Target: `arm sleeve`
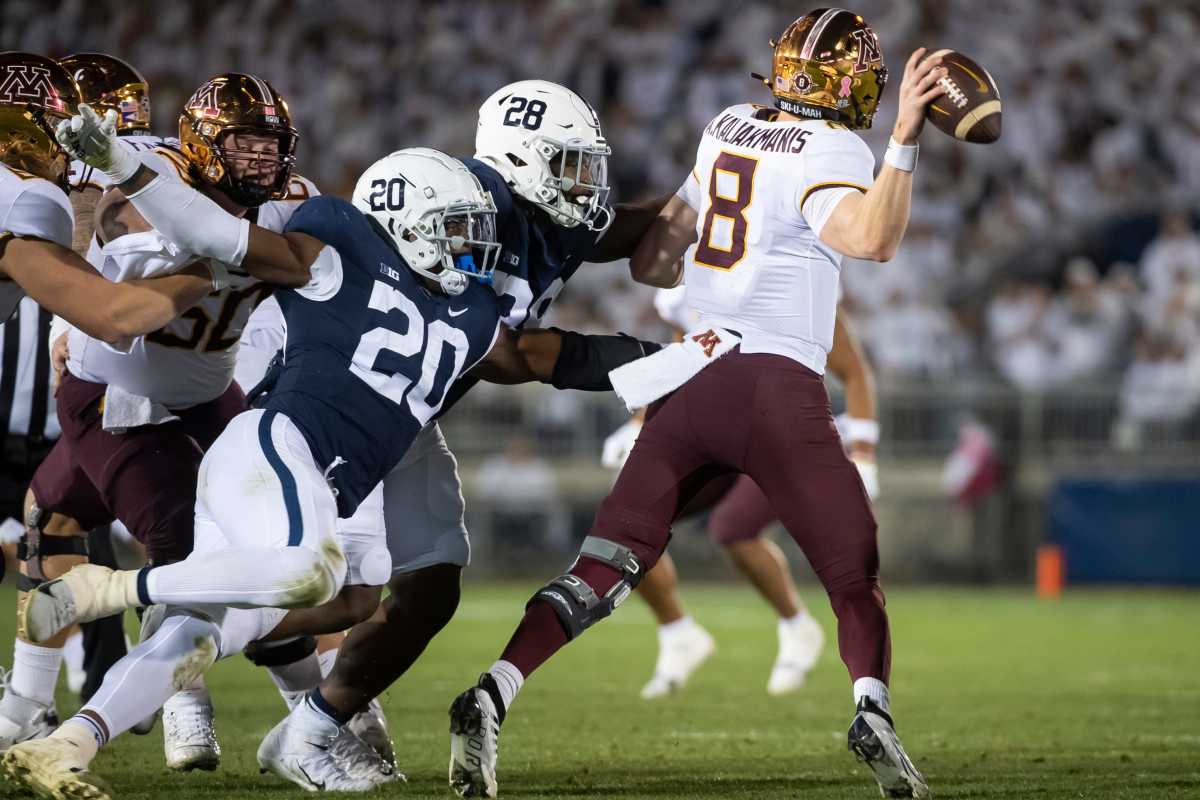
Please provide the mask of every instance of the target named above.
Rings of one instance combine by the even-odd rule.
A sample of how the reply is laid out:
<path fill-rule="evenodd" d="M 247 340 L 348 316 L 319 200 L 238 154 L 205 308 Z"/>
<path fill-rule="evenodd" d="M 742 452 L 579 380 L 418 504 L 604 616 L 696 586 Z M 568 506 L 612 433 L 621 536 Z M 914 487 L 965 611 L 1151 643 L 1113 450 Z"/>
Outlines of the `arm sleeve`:
<path fill-rule="evenodd" d="M 696 168 L 693 168 L 677 192 L 675 194 L 693 209 L 699 211 L 702 200 L 702 193 L 699 177 Z"/>
<path fill-rule="evenodd" d="M 181 250 L 236 266 L 240 264 L 245 255 L 248 244 L 250 224 L 248 220 L 237 218 L 223 210 L 213 201 L 191 187 L 160 173 L 155 179 L 142 189 L 129 195 L 129 199 L 150 225 Z"/>
<path fill-rule="evenodd" d="M 798 186 L 797 206 L 806 223 L 818 234 L 840 200 L 851 191 L 866 192 L 873 182 L 874 158 L 869 148 L 857 135 L 847 131 L 835 131 L 812 141 L 812 149 L 805 149 L 803 177 Z"/>

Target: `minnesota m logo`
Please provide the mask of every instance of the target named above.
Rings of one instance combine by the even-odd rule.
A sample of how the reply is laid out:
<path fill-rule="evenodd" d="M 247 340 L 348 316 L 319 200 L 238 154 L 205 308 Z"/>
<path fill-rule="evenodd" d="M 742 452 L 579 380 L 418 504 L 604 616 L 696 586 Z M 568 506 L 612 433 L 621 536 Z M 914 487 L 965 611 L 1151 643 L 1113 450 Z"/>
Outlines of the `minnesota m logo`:
<path fill-rule="evenodd" d="M 6 66 L 4 74 L 0 82 L 0 100 L 10 104 L 30 103 L 56 110 L 65 111 L 63 100 L 58 95 L 51 81 L 50 71 L 44 67 L 33 65 L 11 64 Z"/>
<path fill-rule="evenodd" d="M 697 342 L 704 351 L 706 357 L 711 358 L 715 347 L 721 342 L 720 338 L 711 328 L 709 330 L 691 337 L 693 341 Z"/>
<path fill-rule="evenodd" d="M 218 97 L 218 85 L 214 80 L 198 88 L 186 104 L 186 109 L 199 109 L 204 116 L 220 116 Z"/>
<path fill-rule="evenodd" d="M 871 63 L 882 61 L 882 55 L 877 36 L 870 28 L 855 29 L 851 34 L 859 45 L 857 59 L 853 69 L 855 73 L 866 71 Z"/>

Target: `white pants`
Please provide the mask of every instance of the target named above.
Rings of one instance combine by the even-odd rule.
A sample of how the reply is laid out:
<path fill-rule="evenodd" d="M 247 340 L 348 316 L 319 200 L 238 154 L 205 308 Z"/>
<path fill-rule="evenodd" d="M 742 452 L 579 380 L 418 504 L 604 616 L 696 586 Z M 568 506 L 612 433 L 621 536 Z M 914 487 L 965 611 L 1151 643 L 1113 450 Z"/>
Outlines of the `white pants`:
<path fill-rule="evenodd" d="M 337 518 L 335 498 L 299 429 L 284 415 L 274 411 L 252 410 L 236 416 L 206 454 L 200 466 L 197 490 L 194 551 L 184 561 L 152 569 L 145 580 L 152 601 L 182 606 L 215 605 L 243 607 L 313 607 L 335 597 L 346 580 L 347 562 L 336 536 Z"/>

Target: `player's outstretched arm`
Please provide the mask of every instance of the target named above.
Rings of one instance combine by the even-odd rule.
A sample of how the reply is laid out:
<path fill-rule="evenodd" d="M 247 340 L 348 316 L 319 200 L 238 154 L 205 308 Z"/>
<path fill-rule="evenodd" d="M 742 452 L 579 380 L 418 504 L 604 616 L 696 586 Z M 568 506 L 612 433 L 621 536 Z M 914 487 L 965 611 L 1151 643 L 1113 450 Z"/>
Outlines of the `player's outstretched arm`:
<path fill-rule="evenodd" d="M 102 120 L 87 104 L 80 104 L 80 114 L 62 122 L 56 132 L 58 140 L 69 153 L 106 173 L 146 221 L 182 250 L 223 263 L 241 267 L 264 282 L 287 287 L 304 287 L 311 279 L 311 267 L 324 245 L 313 237 L 298 233 L 280 234 L 265 229 L 230 214 L 197 190 L 159 175 L 119 144 L 115 130 L 115 113 L 111 109 Z"/>
<path fill-rule="evenodd" d="M 19 285 L 42 306 L 91 336 L 106 342 L 113 343 L 157 330 L 197 303 L 214 288 L 213 279 L 207 268 L 196 264 L 177 274 L 159 278 L 113 283 L 100 276 L 93 267 L 71 250 L 53 242 L 31 237 L 13 237 L 0 242 L 0 270 Z"/>
<path fill-rule="evenodd" d="M 672 196 L 649 224 L 634 251 L 630 261 L 631 276 L 638 282 L 662 288 L 669 288 L 678 284 L 682 275 L 681 259 L 687 248 L 696 240 L 697 211 L 677 194 Z"/>
<path fill-rule="evenodd" d="M 848 194 L 837 206 L 820 232 L 820 240 L 844 255 L 868 260 L 887 261 L 893 257 L 906 231 L 911 205 L 912 171 L 915 166 L 917 141 L 923 127 L 928 104 L 945 91 L 937 82 L 946 73 L 940 56 L 925 56 L 926 48 L 919 48 L 909 57 L 900 87 L 899 110 L 884 165 L 874 183 L 864 194 Z"/>
<path fill-rule="evenodd" d="M 612 391 L 608 374 L 611 370 L 661 349 L 661 344 L 643 341 L 626 335 L 585 335 L 556 328 L 515 331 L 503 326 L 501 332 L 488 355 L 472 369 L 472 374 L 480 379 L 499 384 L 514 384 L 532 382 L 548 383 L 559 389 L 573 389 L 585 391 Z"/>
<path fill-rule="evenodd" d="M 588 254 L 585 260 L 596 263 L 604 263 L 626 258 L 631 258 L 637 246 L 673 195 L 665 195 L 644 202 L 615 204 L 613 211 L 614 217 L 611 225 Z"/>

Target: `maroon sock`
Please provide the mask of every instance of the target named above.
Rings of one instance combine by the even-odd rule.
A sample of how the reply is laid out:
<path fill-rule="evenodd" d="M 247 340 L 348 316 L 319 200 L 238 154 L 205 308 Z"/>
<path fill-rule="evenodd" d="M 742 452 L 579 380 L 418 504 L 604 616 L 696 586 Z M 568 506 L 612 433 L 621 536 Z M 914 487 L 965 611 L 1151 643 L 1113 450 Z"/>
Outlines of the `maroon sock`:
<path fill-rule="evenodd" d="M 547 601 L 537 599 L 530 603 L 522 620 L 501 655 L 501 659 L 513 664 L 526 678 L 537 668 L 568 642 L 567 635 L 554 610 Z M 620 573 L 609 565 L 584 557 L 569 572 L 589 584 L 598 596 L 603 597 L 620 578 Z"/>

